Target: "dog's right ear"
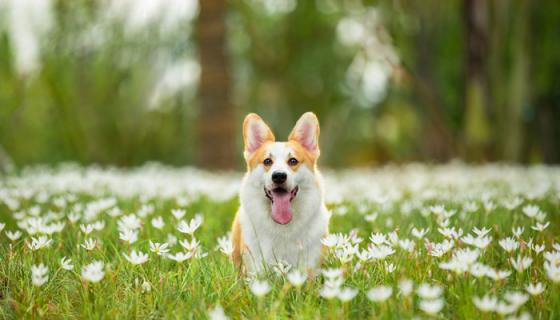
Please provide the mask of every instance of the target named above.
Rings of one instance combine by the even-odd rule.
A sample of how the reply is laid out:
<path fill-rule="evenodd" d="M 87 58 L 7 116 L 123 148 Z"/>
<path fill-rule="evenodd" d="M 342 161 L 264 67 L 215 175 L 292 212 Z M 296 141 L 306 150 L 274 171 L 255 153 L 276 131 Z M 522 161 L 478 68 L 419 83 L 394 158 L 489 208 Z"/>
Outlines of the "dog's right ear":
<path fill-rule="evenodd" d="M 243 125 L 243 138 L 245 146 L 244 152 L 244 156 L 247 161 L 253 154 L 256 151 L 266 142 L 274 142 L 275 140 L 274 134 L 272 132 L 265 122 L 261 118 L 261 117 L 254 113 L 249 113 L 245 118 Z"/>

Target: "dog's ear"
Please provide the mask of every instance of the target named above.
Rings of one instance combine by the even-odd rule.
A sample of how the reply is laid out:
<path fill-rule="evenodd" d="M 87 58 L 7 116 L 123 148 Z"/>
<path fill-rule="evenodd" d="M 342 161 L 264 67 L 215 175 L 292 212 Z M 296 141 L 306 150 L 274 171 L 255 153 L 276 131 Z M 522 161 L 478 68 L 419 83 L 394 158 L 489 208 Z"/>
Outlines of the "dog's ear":
<path fill-rule="evenodd" d="M 309 152 L 316 156 L 320 155 L 319 154 L 319 139 L 320 131 L 319 122 L 316 116 L 313 112 L 307 112 L 300 117 L 292 131 L 289 136 L 289 140 L 296 141 Z"/>
<path fill-rule="evenodd" d="M 266 142 L 274 142 L 275 140 L 274 134 L 272 132 L 265 122 L 261 118 L 261 117 L 254 113 L 249 113 L 245 118 L 243 125 L 243 137 L 245 146 L 244 153 L 245 159 L 249 159 L 253 153 L 257 150 Z"/>

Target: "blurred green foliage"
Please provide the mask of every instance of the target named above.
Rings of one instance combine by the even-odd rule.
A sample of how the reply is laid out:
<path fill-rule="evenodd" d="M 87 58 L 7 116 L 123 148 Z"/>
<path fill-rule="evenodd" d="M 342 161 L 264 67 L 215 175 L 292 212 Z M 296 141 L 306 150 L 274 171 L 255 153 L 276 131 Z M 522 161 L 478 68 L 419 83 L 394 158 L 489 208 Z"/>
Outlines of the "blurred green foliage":
<path fill-rule="evenodd" d="M 333 166 L 362 165 L 392 161 L 447 161 L 457 157 L 475 161 L 560 162 L 560 45 L 557 40 L 560 29 L 560 3 L 555 1 L 534 3 L 526 0 L 484 2 L 482 13 L 466 10 L 476 0 L 428 1 L 421 2 L 348 0 L 294 1 L 235 0 L 223 3 L 231 69 L 234 105 L 236 136 L 224 136 L 241 150 L 241 122 L 246 112 L 258 112 L 274 128 L 278 138 L 285 138 L 301 113 L 311 110 L 318 114 L 322 127 L 322 163 Z M 131 32 L 120 19 L 106 19 L 105 1 L 53 1 L 53 28 L 41 39 L 40 70 L 21 75 L 16 66 L 10 20 L 0 25 L 0 144 L 18 165 L 69 160 L 90 163 L 133 165 L 152 160 L 175 164 L 190 164 L 195 161 L 198 145 L 212 145 L 212 141 L 197 141 L 196 124 L 200 107 L 196 98 L 196 83 L 179 84 L 175 89 L 155 100 L 154 93 L 162 82 L 173 82 L 173 78 L 162 80 L 170 65 L 196 76 L 196 68 L 187 69 L 179 61 L 197 61 L 197 43 L 193 34 L 197 19 L 182 19 L 164 32 L 159 21 L 148 22 L 140 31 Z M 468 42 L 468 23 L 474 14 L 481 14 L 486 22 L 482 38 L 485 42 L 484 56 L 473 63 L 472 43 Z M 242 169 L 240 150 L 231 164 Z M 9 9 L 0 5 L 0 15 L 8 16 Z"/>

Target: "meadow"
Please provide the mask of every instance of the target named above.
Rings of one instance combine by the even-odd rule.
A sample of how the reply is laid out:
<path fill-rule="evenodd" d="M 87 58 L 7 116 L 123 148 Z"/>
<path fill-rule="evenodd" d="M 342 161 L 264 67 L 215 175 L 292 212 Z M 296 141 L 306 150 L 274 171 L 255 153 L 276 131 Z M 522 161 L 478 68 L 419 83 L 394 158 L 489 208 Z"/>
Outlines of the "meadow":
<path fill-rule="evenodd" d="M 501 319 L 558 319 L 560 315 L 560 168 L 541 166 L 528 167 L 497 165 L 472 166 L 455 163 L 443 166 L 411 165 L 325 172 L 327 204 L 332 213 L 329 235 L 322 240 L 327 253 L 320 271 L 311 278 L 281 262 L 264 274 L 240 276 L 228 256 L 232 249 L 227 235 L 238 204 L 237 195 L 241 173 L 211 173 L 191 168 L 175 168 L 154 164 L 132 169 L 85 167 L 69 164 L 56 167 L 33 166 L 0 178 L 0 317 L 7 319 L 35 318 L 152 319 L 239 319 L 400 319 L 404 318 Z"/>

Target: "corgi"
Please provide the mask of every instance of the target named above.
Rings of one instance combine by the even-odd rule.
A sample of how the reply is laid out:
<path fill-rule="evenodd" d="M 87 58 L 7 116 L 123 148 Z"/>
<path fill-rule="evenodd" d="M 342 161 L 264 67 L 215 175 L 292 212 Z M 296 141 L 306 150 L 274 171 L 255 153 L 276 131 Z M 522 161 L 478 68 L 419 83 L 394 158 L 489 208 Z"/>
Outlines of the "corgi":
<path fill-rule="evenodd" d="M 247 171 L 242 180 L 240 191 L 240 205 L 233 223 L 231 237 L 233 247 L 232 258 L 236 266 L 245 271 L 252 273 L 259 273 L 278 263 L 288 263 L 294 268 L 311 272 L 316 270 L 321 259 L 322 249 L 321 239 L 327 235 L 330 216 L 324 202 L 323 179 L 317 167 L 317 161 L 319 157 L 319 137 L 320 131 L 318 119 L 314 113 L 308 112 L 300 117 L 286 142 L 277 142 L 272 131 L 258 115 L 253 113 L 247 115 L 243 123 L 244 156 L 247 166 Z"/>

